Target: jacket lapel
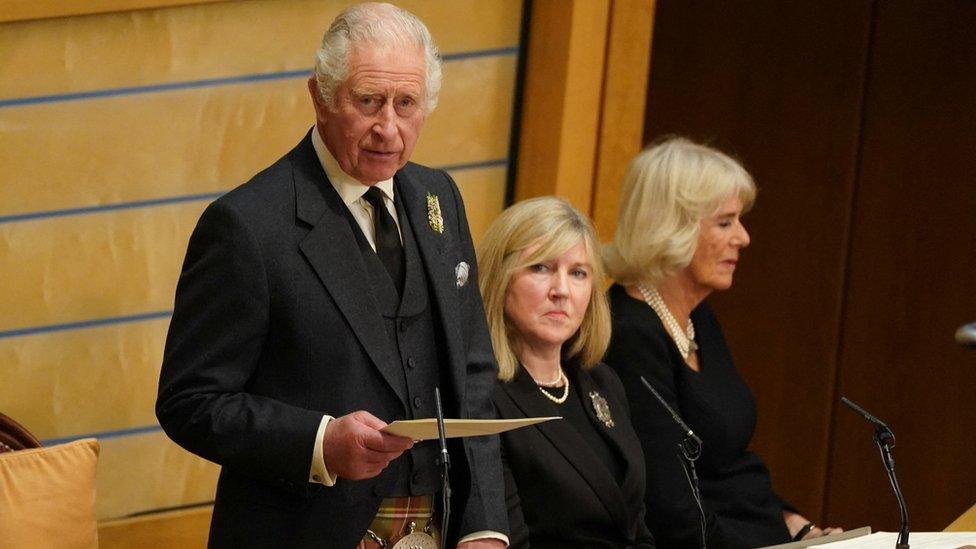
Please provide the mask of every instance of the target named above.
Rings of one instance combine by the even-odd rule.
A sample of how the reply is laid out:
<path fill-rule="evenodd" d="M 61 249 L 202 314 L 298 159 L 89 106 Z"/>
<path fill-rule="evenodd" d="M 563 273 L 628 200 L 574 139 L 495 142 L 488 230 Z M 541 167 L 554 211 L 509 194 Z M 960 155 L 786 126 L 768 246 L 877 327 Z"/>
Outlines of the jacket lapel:
<path fill-rule="evenodd" d="M 363 299 L 373 293 L 362 257 L 353 232 L 345 216 L 345 206 L 328 180 L 311 144 L 309 136 L 292 152 L 294 181 L 296 197 L 296 217 L 313 227 L 298 246 L 350 325 L 367 354 L 406 407 L 405 395 L 400 394 L 398 380 L 402 373 L 394 356 L 377 307 L 373 299 Z"/>
<path fill-rule="evenodd" d="M 630 532 L 627 508 L 620 488 L 605 465 L 588 447 L 586 442 L 573 426 L 563 420 L 556 420 L 528 427 L 539 429 L 557 451 L 565 458 L 592 489 L 604 506 L 615 523 L 625 532 Z M 539 389 L 528 373 L 520 369 L 513 382 L 501 384 L 505 391 L 527 417 L 541 417 L 553 415 L 555 408 L 540 393 Z M 578 398 L 578 395 L 570 394 L 569 398 Z M 570 389 L 575 390 L 579 385 Z"/>
<path fill-rule="evenodd" d="M 622 423 L 628 421 L 624 414 L 623 405 L 615 400 L 607 392 L 599 390 L 591 375 L 585 372 L 575 373 L 577 385 L 584 400 L 584 408 L 591 421 L 610 446 L 623 460 L 625 464 L 625 471 L 622 486 L 621 496 L 632 486 L 640 482 L 638 474 L 639 468 L 634 459 L 641 459 L 643 455 L 639 440 L 632 436 L 626 436 L 631 431 L 624 428 Z M 607 400 L 610 416 L 614 423 L 614 427 L 609 426 L 597 415 L 593 401 L 592 392 Z"/>
<path fill-rule="evenodd" d="M 465 397 L 465 364 L 463 342 L 460 331 L 459 305 L 453 265 L 445 264 L 444 253 L 444 245 L 451 237 L 449 233 L 457 229 L 445 223 L 444 233 L 437 233 L 429 227 L 426 191 L 420 183 L 402 171 L 395 176 L 396 191 L 402 199 L 402 206 L 411 226 L 429 281 L 429 287 L 436 303 L 451 364 L 450 376 L 458 403 L 463 402 Z"/>

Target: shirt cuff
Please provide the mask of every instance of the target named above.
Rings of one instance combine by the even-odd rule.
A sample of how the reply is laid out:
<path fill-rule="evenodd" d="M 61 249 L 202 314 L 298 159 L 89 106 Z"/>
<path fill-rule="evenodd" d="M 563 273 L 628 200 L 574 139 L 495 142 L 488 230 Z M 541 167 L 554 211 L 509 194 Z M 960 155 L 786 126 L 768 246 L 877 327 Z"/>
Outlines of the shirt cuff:
<path fill-rule="evenodd" d="M 490 531 L 480 531 L 469 534 L 460 539 L 458 543 L 473 541 L 484 539 L 496 539 L 504 542 L 505 546 L 509 547 L 509 538 L 505 535 L 498 532 Z"/>
<path fill-rule="evenodd" d="M 327 487 L 334 486 L 338 476 L 330 474 L 325 465 L 323 447 L 324 434 L 329 421 L 333 419 L 332 416 L 324 415 L 320 423 L 315 440 L 309 478 L 309 482 L 321 484 Z"/>

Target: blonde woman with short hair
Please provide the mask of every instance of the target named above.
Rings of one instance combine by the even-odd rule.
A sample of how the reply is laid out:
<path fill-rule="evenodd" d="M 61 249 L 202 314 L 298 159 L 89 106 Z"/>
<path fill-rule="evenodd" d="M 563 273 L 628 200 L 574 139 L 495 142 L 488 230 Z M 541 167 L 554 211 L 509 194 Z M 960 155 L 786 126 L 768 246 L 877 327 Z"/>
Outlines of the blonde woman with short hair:
<path fill-rule="evenodd" d="M 703 441 L 702 456 L 697 465 L 703 507 L 707 515 L 706 546 L 743 548 L 772 545 L 830 533 L 813 525 L 772 491 L 769 474 L 761 459 L 747 449 L 757 421 L 753 395 L 735 369 L 719 325 L 705 299 L 713 292 L 730 288 L 738 261 L 751 239 L 740 218 L 755 201 L 756 187 L 752 178 L 738 162 L 718 150 L 680 138 L 670 138 L 636 155 L 625 176 L 615 240 L 605 251 L 610 276 L 617 282 L 609 290 L 614 334 L 606 358 L 626 386 L 636 431 L 642 443 L 649 473 L 645 496 L 649 528 L 662 547 L 701 547 L 700 510 L 693 497 L 675 449 L 684 435 L 661 405 L 643 387 L 639 377 L 645 377 Z"/>
<path fill-rule="evenodd" d="M 559 416 L 563 419 L 504 433 L 501 439 L 512 548 L 533 547 L 653 547 L 653 540 L 645 525 L 643 495 L 645 476 L 639 441 L 631 426 L 623 388 L 613 371 L 599 362 L 610 338 L 609 312 L 602 284 L 604 274 L 594 231 L 588 219 L 562 199 L 547 197 L 523 201 L 507 209 L 491 224 L 479 247 L 480 283 L 499 369 L 493 400 L 500 418 Z"/>

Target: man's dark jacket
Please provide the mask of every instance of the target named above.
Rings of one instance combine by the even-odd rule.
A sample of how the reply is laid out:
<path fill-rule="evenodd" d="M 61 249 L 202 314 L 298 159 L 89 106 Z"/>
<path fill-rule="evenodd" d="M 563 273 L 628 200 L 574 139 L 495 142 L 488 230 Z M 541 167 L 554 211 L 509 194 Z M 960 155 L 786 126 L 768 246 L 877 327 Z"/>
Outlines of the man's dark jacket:
<path fill-rule="evenodd" d="M 308 482 L 316 432 L 323 414 L 337 417 L 363 409 L 388 422 L 409 417 L 409 405 L 396 380 L 403 372 L 372 293 L 362 252 L 344 204 L 327 179 L 308 135 L 294 150 L 246 183 L 223 196 L 206 209 L 191 237 L 176 294 L 176 302 L 165 349 L 156 412 L 164 431 L 182 447 L 222 466 L 211 528 L 211 547 L 352 547 L 362 538 L 386 490 L 396 481 L 398 458 L 376 478 L 360 481 L 339 480 L 333 488 Z M 396 197 L 409 221 L 426 274 L 441 360 L 438 366 L 447 415 L 468 418 L 492 417 L 490 395 L 496 371 L 478 286 L 475 257 L 463 206 L 457 187 L 445 172 L 408 163 L 394 177 Z M 477 437 L 452 442 L 453 527 L 448 540 L 480 530 L 508 532 L 497 437 Z M 444 231 L 432 227 L 431 197 L 437 198 Z M 462 262 L 469 266 L 466 282 L 457 270 Z"/>

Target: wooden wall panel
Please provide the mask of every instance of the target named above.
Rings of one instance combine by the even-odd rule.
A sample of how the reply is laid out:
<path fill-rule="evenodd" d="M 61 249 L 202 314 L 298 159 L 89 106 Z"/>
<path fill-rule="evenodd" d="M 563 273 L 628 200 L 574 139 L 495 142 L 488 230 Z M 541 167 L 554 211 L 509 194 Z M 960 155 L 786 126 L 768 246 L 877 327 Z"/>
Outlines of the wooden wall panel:
<path fill-rule="evenodd" d="M 743 221 L 752 234 L 752 246 L 744 252 L 733 290 L 711 296 L 739 367 L 757 397 L 760 418 L 754 445 L 771 469 L 776 489 L 811 519 L 820 520 L 824 489 L 846 250 L 871 5 L 868 1 L 832 0 L 813 3 L 782 2 L 778 0 L 662 0 L 657 3 L 648 96 L 646 140 L 673 133 L 708 142 L 739 157 L 754 176 L 760 189 L 757 204 Z"/>
<path fill-rule="evenodd" d="M 757 394 L 761 416 L 755 446 L 769 463 L 777 488 L 814 520 L 850 527 L 869 524 L 876 529 L 896 530 L 899 516 L 867 424 L 836 403 L 841 393 L 859 402 L 890 423 L 899 437 L 895 455 L 915 530 L 939 530 L 976 501 L 976 473 L 970 448 L 976 421 L 973 393 L 976 388 L 976 353 L 956 347 L 951 338 L 958 325 L 976 320 L 976 153 L 976 40 L 968 31 L 976 26 L 976 3 L 960 0 L 924 4 L 903 0 L 789 4 L 770 0 L 725 2 L 668 0 L 657 3 L 645 138 L 680 132 L 737 154 L 756 177 L 761 190 L 756 208 L 745 220 L 753 236 L 732 291 L 713 297 L 741 370 Z"/>
<path fill-rule="evenodd" d="M 531 12 L 519 131 L 515 201 L 545 195 L 559 195 L 594 218 L 600 237 L 608 241 L 612 237 L 621 178 L 628 161 L 642 146 L 644 108 L 655 0 L 538 0 L 530 3 Z"/>
<path fill-rule="evenodd" d="M 187 238 L 202 207 L 290 150 L 314 122 L 305 84 L 325 25 L 352 0 L 259 0 L 216 2 L 189 0 L 123 0 L 19 2 L 23 8 L 9 14 L 3 10 L 14 2 L 0 0 L 0 333 L 0 409 L 36 432 L 47 445 L 93 435 L 101 440 L 97 515 L 104 519 L 212 500 L 217 467 L 178 448 L 160 432 L 153 409 L 164 337 Z M 522 1 L 399 0 L 428 24 L 444 56 L 444 84 L 438 109 L 431 115 L 414 156 L 415 161 L 445 169 L 459 182 L 476 239 L 504 205 L 520 35 Z M 69 14 L 190 2 L 195 5 L 73 16 Z M 31 19 L 3 22 L 6 16 Z"/>
<path fill-rule="evenodd" d="M 898 438 L 894 456 L 914 530 L 940 530 L 976 501 L 976 468 L 972 450 L 976 423 L 976 353 L 956 347 L 952 338 L 958 325 L 976 320 L 976 37 L 976 3 L 964 0 L 919 3 L 908 0 L 886 0 L 878 3 L 865 108 L 862 161 L 858 178 L 838 390 L 889 423 Z M 835 417 L 827 514 L 832 520 L 890 530 L 898 528 L 898 512 L 868 425 L 850 411 L 838 408 Z"/>
<path fill-rule="evenodd" d="M 34 0 L 30 1 L 20 0 L 0 0 L 0 22 L 4 22 L 84 15 L 167 7 L 215 2 L 227 0 Z"/>
<path fill-rule="evenodd" d="M 524 85 L 515 195 L 516 201 L 543 195 L 555 194 L 565 198 L 582 211 L 589 213 L 592 199 L 592 182 L 597 159 L 597 137 L 599 128 L 608 24 L 611 6 L 609 0 L 579 1 L 537 0 L 532 3 L 529 44 Z"/>
<path fill-rule="evenodd" d="M 654 13 L 654 0 L 614 0 L 611 9 L 598 144 L 596 169 L 594 174 L 591 216 L 600 239 L 609 242 L 613 237 L 618 211 L 620 190 L 628 162 L 641 149 Z"/>

